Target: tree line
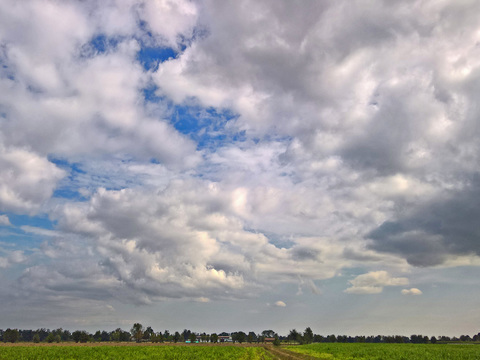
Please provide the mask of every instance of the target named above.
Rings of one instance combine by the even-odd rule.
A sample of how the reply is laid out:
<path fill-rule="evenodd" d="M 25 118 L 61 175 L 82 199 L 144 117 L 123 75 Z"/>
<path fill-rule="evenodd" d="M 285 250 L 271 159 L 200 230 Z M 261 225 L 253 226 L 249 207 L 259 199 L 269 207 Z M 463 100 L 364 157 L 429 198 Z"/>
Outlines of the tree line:
<path fill-rule="evenodd" d="M 0 341 L 13 343 L 18 342 L 31 342 L 36 343 L 45 342 L 49 343 L 70 342 L 84 343 L 91 342 L 128 342 L 132 341 L 141 342 L 150 342 L 159 343 L 168 342 L 173 343 L 190 341 L 194 342 L 198 341 L 215 343 L 220 341 L 220 336 L 229 336 L 233 342 L 237 342 L 241 343 L 246 342 L 264 342 L 265 338 L 274 337 L 279 337 L 273 330 L 264 330 L 261 334 L 257 334 L 253 331 L 248 333 L 241 331 L 230 333 L 223 332 L 218 334 L 216 333 L 209 334 L 205 333 L 196 333 L 186 329 L 181 332 L 176 331 L 171 333 L 168 329 L 163 332 L 155 332 L 150 326 L 146 327 L 139 323 L 135 323 L 129 331 L 118 328 L 110 332 L 98 330 L 92 334 L 84 330 L 77 330 L 72 332 L 60 328 L 53 330 L 43 328 L 35 330 L 22 330 L 9 328 L 5 330 L 0 330 Z"/>
<path fill-rule="evenodd" d="M 139 342 L 168 343 L 188 342 L 209 342 L 216 343 L 225 337 L 229 337 L 232 342 L 245 343 L 259 343 L 274 339 L 274 343 L 286 342 L 293 344 L 304 344 L 326 342 L 355 343 L 408 343 L 421 344 L 443 342 L 480 342 L 480 333 L 471 336 L 462 334 L 460 337 L 411 335 L 410 337 L 400 335 L 388 336 L 382 335 L 370 336 L 324 335 L 314 334 L 309 326 L 302 333 L 293 328 L 287 336 L 279 336 L 274 330 L 265 330 L 258 334 L 252 331 L 247 333 L 240 331 L 229 333 L 225 332 L 219 333 L 196 333 L 186 329 L 182 332 L 165 330 L 164 332 L 155 332 L 150 326 L 146 327 L 139 323 L 135 323 L 129 331 L 118 328 L 109 332 L 99 330 L 93 333 L 82 330 L 71 331 L 60 328 L 53 330 L 43 328 L 35 330 L 24 330 L 12 329 L 0 330 L 0 341 L 13 343 L 18 342 L 31 342 L 36 343 L 45 342 L 49 343 L 70 342 L 84 343 L 91 342 L 127 342 L 134 341 Z"/>
<path fill-rule="evenodd" d="M 393 343 L 434 344 L 440 342 L 480 342 L 480 333 L 476 334 L 471 337 L 468 335 L 462 335 L 459 337 L 437 336 L 431 336 L 431 337 L 415 334 L 409 337 L 400 335 L 387 336 L 383 335 L 369 336 L 361 336 L 333 335 L 324 336 L 313 333 L 310 327 L 307 327 L 303 333 L 297 331 L 296 329 L 290 330 L 289 336 L 280 339 L 292 343 L 304 344 L 326 342 L 332 343 L 334 342 L 345 343 Z"/>

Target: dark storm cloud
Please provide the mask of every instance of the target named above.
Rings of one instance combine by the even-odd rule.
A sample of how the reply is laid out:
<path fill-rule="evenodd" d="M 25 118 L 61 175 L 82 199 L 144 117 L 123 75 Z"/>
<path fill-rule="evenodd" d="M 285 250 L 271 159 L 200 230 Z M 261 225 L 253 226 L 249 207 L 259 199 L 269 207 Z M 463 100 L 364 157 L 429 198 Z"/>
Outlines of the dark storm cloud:
<path fill-rule="evenodd" d="M 480 255 L 480 205 L 478 201 L 480 194 L 480 182 L 477 174 L 474 181 L 463 189 L 448 192 L 424 204 L 420 204 L 411 209 L 404 215 L 400 215 L 397 220 L 385 222 L 367 235 L 373 242 L 369 248 L 379 251 L 393 253 L 403 256 L 411 264 L 417 266 L 428 266 L 439 265 L 446 261 L 450 256 L 461 255 Z"/>

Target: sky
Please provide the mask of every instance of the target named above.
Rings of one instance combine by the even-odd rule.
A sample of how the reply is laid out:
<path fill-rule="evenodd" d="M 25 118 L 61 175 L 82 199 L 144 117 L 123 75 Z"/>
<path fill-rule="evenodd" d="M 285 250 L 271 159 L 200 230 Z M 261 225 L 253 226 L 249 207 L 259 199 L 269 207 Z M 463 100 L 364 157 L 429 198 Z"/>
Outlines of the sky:
<path fill-rule="evenodd" d="M 473 0 L 324 0 L 295 2 L 284 0 L 191 1 L 183 0 L 110 0 L 100 1 L 2 0 L 0 10 L 0 328 L 130 329 L 135 321 L 156 330 L 217 332 L 274 330 L 281 334 L 310 327 L 316 334 L 377 335 L 475 335 L 479 329 L 480 204 L 480 103 L 480 2 Z"/>

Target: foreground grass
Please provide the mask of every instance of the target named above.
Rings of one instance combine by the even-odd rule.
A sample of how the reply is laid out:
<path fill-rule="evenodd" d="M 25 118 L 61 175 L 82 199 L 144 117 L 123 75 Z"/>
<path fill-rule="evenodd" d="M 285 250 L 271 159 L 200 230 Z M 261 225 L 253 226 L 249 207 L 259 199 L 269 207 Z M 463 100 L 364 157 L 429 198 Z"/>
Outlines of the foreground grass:
<path fill-rule="evenodd" d="M 434 345 L 430 344 L 426 345 L 420 344 L 376 344 L 356 343 L 352 344 L 348 343 L 326 343 L 324 344 L 316 344 L 297 346 L 287 346 L 285 348 L 291 351 L 311 356 L 319 359 L 340 360 L 476 360 L 480 359 L 480 345 Z"/>
<path fill-rule="evenodd" d="M 237 359 L 248 360 L 270 360 L 274 359 L 263 348 L 257 347 L 213 346 L 169 346 L 164 346 L 24 346 L 0 347 L 0 359 L 19 360 L 40 360 L 63 359 L 67 360 L 76 359 L 96 360 L 125 359 L 152 359 L 181 360 L 185 359 L 200 360 L 233 360 Z"/>

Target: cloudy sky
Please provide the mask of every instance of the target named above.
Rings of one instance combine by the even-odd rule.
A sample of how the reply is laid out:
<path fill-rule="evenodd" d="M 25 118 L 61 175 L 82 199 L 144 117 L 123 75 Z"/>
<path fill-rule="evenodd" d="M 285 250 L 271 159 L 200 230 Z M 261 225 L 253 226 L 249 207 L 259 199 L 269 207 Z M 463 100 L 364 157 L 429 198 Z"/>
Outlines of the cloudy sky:
<path fill-rule="evenodd" d="M 282 334 L 309 326 L 318 334 L 404 334 L 449 335 L 472 334 L 479 332 L 480 199 L 480 104 L 480 2 L 473 0 L 384 0 L 252 1 L 122 0 L 94 1 L 4 0 L 0 2 L 0 292 L 1 328 L 129 329 L 135 321 L 159 330 L 228 331 L 273 329 Z"/>

